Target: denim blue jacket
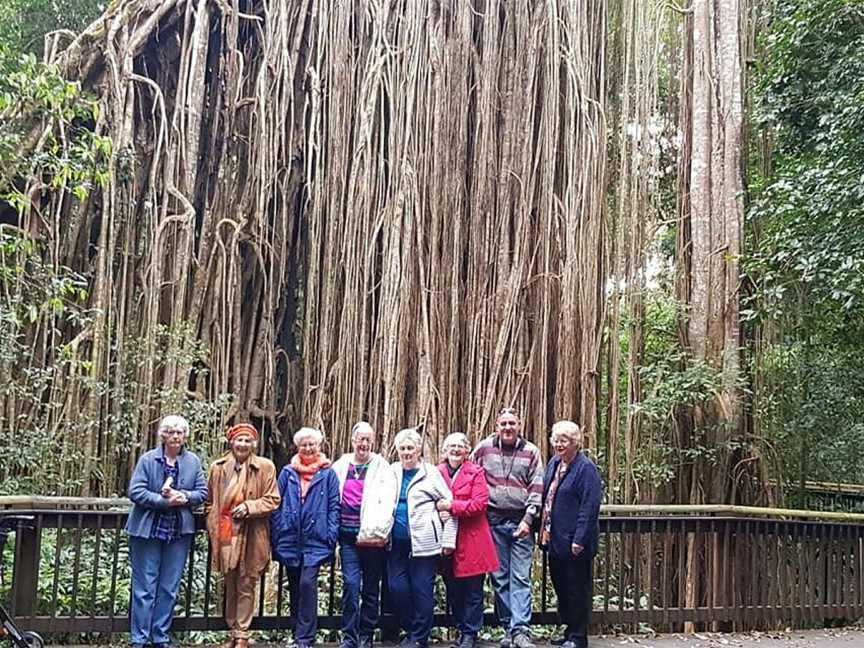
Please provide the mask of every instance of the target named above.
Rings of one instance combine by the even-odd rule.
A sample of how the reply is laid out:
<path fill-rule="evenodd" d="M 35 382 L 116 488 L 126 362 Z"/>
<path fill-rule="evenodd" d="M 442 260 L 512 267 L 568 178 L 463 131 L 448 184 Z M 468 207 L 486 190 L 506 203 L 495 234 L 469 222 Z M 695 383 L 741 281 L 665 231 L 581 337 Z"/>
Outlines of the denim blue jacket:
<path fill-rule="evenodd" d="M 128 495 L 133 504 L 126 526 L 127 533 L 131 536 L 151 538 L 157 512 L 169 510 L 168 500 L 160 495 L 164 480 L 164 450 L 162 445 L 147 452 L 139 459 L 129 484 Z M 191 534 L 195 532 L 195 523 L 192 513 L 193 508 L 205 502 L 208 496 L 208 487 L 199 458 L 193 452 L 183 449 L 177 459 L 178 474 L 177 483 L 172 486 L 185 494 L 189 501 L 188 505 L 179 507 L 180 519 L 179 535 Z"/>

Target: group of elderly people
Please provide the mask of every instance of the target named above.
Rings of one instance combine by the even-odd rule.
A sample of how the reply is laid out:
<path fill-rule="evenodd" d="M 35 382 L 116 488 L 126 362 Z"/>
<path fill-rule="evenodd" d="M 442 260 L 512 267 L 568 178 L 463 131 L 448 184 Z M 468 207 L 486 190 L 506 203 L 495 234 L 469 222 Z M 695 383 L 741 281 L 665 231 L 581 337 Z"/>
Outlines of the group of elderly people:
<path fill-rule="evenodd" d="M 333 463 L 322 452 L 323 434 L 314 428 L 302 428 L 293 435 L 297 453 L 277 476 L 273 462 L 257 455 L 258 431 L 244 422 L 227 431 L 229 452 L 212 464 L 206 481 L 200 460 L 184 447 L 189 425 L 181 416 L 168 416 L 159 423 L 160 445 L 141 456 L 128 489 L 133 506 L 127 526 L 132 573 L 131 642 L 134 648 L 148 644 L 167 647 L 174 602 L 195 529 L 192 508 L 206 502 L 213 571 L 224 575 L 225 617 L 231 635 L 222 648 L 247 648 L 256 600 L 256 587 L 273 554 L 287 571 L 297 648 L 311 648 L 317 631 L 319 567 L 332 558 L 338 543 L 343 577 L 343 648 L 370 648 L 379 618 L 381 581 L 385 578 L 404 633 L 401 648 L 426 648 L 432 628 L 436 574 L 443 574 L 452 616 L 460 633 L 458 648 L 473 648 L 483 621 L 483 582 L 490 573 L 495 593 L 497 618 L 505 630 L 502 648 L 531 648 L 531 570 L 536 536 L 547 556 L 565 634 L 551 643 L 569 648 L 585 648 L 592 600 L 592 559 L 597 550 L 601 481 L 596 465 L 583 453 L 581 432 L 577 424 L 563 420 L 553 425 L 551 441 L 555 454 L 544 470 L 539 448 L 521 436 L 522 424 L 516 411 L 505 407 L 496 418 L 496 432 L 472 449 L 465 434 L 453 433 L 443 441 L 443 460 L 436 465 L 422 459 L 422 439 L 416 428 L 403 429 L 394 439 L 398 460 L 391 464 L 374 451 L 375 432 L 367 422 L 356 423 L 352 431 L 352 451 Z"/>

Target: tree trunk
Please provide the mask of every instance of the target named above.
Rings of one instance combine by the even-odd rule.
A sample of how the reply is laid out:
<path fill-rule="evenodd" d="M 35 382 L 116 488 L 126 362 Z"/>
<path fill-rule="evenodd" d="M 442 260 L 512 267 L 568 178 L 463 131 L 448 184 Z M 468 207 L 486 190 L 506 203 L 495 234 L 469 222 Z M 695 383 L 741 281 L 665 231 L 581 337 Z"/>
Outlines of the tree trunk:
<path fill-rule="evenodd" d="M 682 121 L 685 137 L 684 187 L 688 190 L 687 200 L 682 203 L 679 254 L 684 257 L 685 279 L 679 285 L 686 310 L 685 344 L 693 361 L 704 362 L 720 373 L 721 390 L 716 399 L 697 405 L 683 432 L 685 446 L 702 445 L 716 451 L 709 482 L 705 480 L 706 471 L 694 466 L 692 495 L 696 501 L 723 502 L 730 492 L 728 441 L 738 433 L 742 414 L 740 389 L 739 266 L 743 212 L 743 179 L 741 165 L 743 102 L 742 94 L 741 11 L 739 0 L 697 0 L 693 5 L 692 18 L 688 19 L 689 85 L 683 110 L 688 113 Z"/>

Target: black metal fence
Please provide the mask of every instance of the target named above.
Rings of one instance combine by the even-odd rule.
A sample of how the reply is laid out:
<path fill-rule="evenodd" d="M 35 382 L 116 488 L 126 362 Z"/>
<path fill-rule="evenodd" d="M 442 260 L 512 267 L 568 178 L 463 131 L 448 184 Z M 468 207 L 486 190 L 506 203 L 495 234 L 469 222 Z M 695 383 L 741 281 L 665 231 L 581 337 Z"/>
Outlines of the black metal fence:
<path fill-rule="evenodd" d="M 631 513 L 602 516 L 600 549 L 595 560 L 595 592 L 593 622 L 596 628 L 679 630 L 687 623 L 714 629 L 744 629 L 821 624 L 829 620 L 864 618 L 864 522 L 778 519 L 725 515 L 639 514 Z M 126 510 L 55 510 L 31 508 L 0 512 L 0 517 L 9 514 L 32 516 L 32 528 L 18 528 L 3 560 L 12 568 L 12 579 L 3 589 L 11 611 L 23 627 L 45 633 L 114 633 L 127 632 L 130 571 L 124 527 Z M 178 598 L 174 630 L 224 630 L 219 577 L 210 571 L 209 548 L 202 517 Z M 262 579 L 255 629 L 292 628 L 285 573 L 275 562 Z M 341 585 L 337 563 L 322 568 L 319 599 L 320 625 L 324 630 L 340 627 Z M 538 550 L 535 568 L 534 623 L 556 624 L 555 601 L 543 555 Z M 396 624 L 385 594 L 382 628 L 392 630 Z M 443 590 L 436 616 L 436 625 L 448 625 Z M 492 592 L 487 591 L 487 623 L 494 624 Z"/>

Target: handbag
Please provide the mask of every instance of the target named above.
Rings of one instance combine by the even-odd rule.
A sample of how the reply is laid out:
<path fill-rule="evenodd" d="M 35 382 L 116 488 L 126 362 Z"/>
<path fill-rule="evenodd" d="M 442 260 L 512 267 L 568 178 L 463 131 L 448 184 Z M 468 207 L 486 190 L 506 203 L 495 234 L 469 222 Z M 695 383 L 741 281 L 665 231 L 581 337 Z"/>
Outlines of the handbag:
<path fill-rule="evenodd" d="M 384 538 L 366 538 L 362 540 L 358 538 L 356 542 L 356 546 L 362 548 L 381 548 L 386 547 L 388 543 L 388 539 Z"/>

